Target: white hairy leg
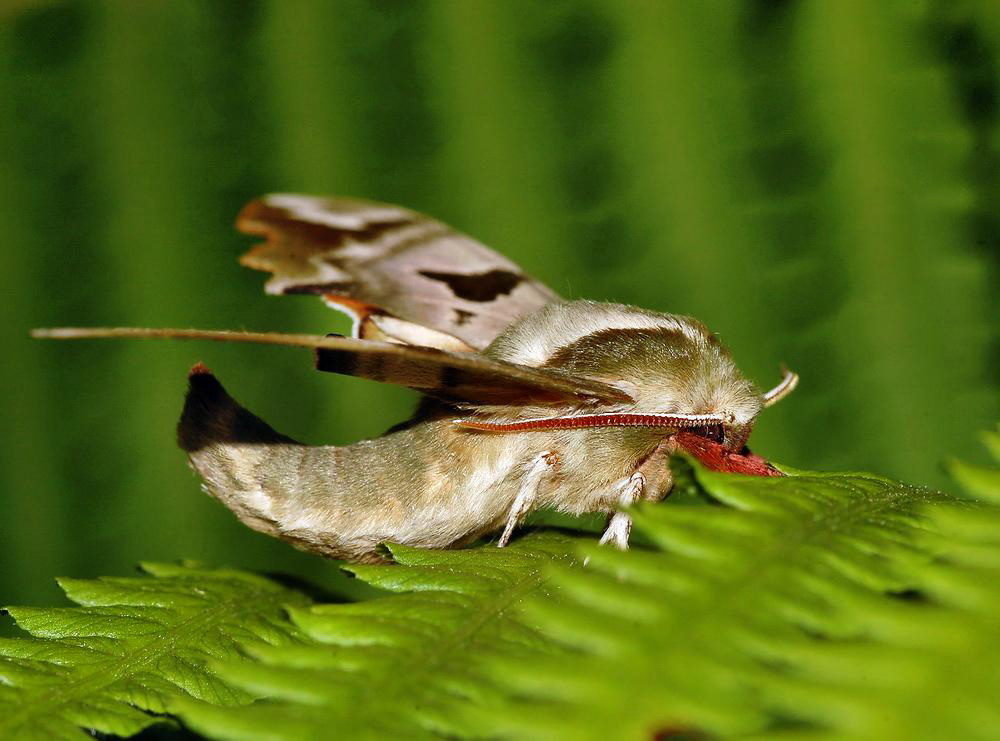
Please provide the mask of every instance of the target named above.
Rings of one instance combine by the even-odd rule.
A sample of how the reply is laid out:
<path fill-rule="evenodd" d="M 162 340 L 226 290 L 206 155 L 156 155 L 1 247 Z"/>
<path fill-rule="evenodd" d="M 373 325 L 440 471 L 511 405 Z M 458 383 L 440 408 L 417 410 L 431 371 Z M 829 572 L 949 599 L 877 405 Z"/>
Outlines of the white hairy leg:
<path fill-rule="evenodd" d="M 529 464 L 511 508 L 506 525 L 497 544 L 498 547 L 505 547 L 509 541 L 515 528 L 533 506 L 537 497 L 538 489 L 542 478 L 559 460 L 553 451 L 545 451 L 539 455 Z"/>
<path fill-rule="evenodd" d="M 676 447 L 672 438 L 666 438 L 631 476 L 623 479 L 615 484 L 614 489 L 617 493 L 617 504 L 624 508 L 632 505 L 641 498 L 651 501 L 657 501 L 668 494 L 673 484 L 669 463 L 669 459 Z M 631 517 L 623 512 L 615 512 L 609 517 L 606 529 L 600 541 L 601 544 L 611 543 L 621 550 L 627 550 L 632 523 Z"/>
<path fill-rule="evenodd" d="M 605 531 L 600 541 L 601 544 L 611 543 L 621 550 L 627 550 L 632 523 L 631 517 L 623 512 L 616 512 L 610 517 Z M 623 507 L 628 507 L 641 497 L 646 485 L 646 477 L 641 471 L 637 471 L 629 477 L 619 482 L 615 487 L 619 491 L 618 504 Z"/>

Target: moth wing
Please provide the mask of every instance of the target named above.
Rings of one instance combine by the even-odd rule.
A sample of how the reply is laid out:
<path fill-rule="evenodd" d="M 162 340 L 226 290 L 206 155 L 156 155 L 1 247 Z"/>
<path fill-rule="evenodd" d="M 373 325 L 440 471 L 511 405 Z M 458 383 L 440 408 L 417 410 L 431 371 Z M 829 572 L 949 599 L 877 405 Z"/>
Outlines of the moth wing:
<path fill-rule="evenodd" d="M 456 337 L 474 349 L 483 349 L 514 320 L 560 298 L 551 289 L 523 273 L 517 265 L 482 244 L 436 220 L 401 207 L 362 200 L 273 193 L 248 203 L 237 218 L 237 228 L 246 233 L 265 236 L 266 242 L 253 248 L 240 259 L 245 266 L 272 273 L 265 290 L 273 294 L 301 293 L 345 297 L 383 308 L 396 317 Z"/>
<path fill-rule="evenodd" d="M 319 370 L 361 377 L 410 387 L 445 401 L 484 404 L 574 404 L 597 401 L 612 403 L 631 402 L 631 397 L 617 387 L 590 379 L 549 369 L 541 369 L 499 361 L 474 352 L 450 351 L 436 348 L 377 341 L 332 337 L 340 346 L 321 346 L 316 348 L 316 366 Z"/>
<path fill-rule="evenodd" d="M 387 312 L 381 307 L 336 294 L 326 293 L 321 296 L 328 306 L 349 316 L 353 321 L 352 334 L 354 338 L 423 346 L 458 352 L 470 352 L 476 350 L 456 336 L 401 319 Z"/>
<path fill-rule="evenodd" d="M 316 352 L 317 367 L 321 370 L 406 386 L 447 401 L 493 404 L 576 403 L 600 401 L 612 403 L 633 401 L 629 395 L 613 385 L 552 369 L 545 369 L 504 362 L 468 350 L 458 351 L 369 339 L 282 333 L 166 328 L 105 327 L 85 328 L 64 327 L 32 330 L 32 336 L 38 338 L 68 340 L 107 338 L 146 338 L 204 340 L 290 346 L 310 348 Z"/>

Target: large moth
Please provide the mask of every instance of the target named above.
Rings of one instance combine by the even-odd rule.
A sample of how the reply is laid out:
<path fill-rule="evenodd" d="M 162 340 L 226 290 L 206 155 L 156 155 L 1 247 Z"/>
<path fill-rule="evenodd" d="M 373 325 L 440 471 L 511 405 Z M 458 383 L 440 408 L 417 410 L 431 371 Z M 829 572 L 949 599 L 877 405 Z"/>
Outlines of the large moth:
<path fill-rule="evenodd" d="M 324 555 L 356 561 L 377 561 L 382 541 L 436 548 L 459 546 L 496 531 L 503 547 L 527 514 L 540 506 L 574 514 L 602 512 L 609 516 L 602 542 L 627 548 L 631 522 L 625 508 L 638 500 L 660 500 L 671 490 L 670 457 L 682 449 L 715 470 L 767 476 L 782 474 L 745 447 L 757 414 L 794 390 L 798 376 L 786 370 L 781 384 L 762 394 L 738 370 L 729 352 L 699 320 L 619 304 L 564 300 L 502 256 L 437 221 L 399 207 L 359 200 L 276 194 L 250 202 L 237 218 L 238 229 L 266 239 L 241 258 L 243 264 L 272 274 L 265 287 L 271 294 L 313 294 L 353 318 L 353 337 L 138 328 L 37 330 L 36 336 L 55 338 L 114 337 L 163 337 L 229 340 L 312 347 L 318 369 L 407 386 L 425 395 L 412 418 L 383 436 L 344 447 L 303 445 L 279 433 L 238 404 L 202 364 L 192 369 L 177 438 L 209 491 L 252 528 Z"/>

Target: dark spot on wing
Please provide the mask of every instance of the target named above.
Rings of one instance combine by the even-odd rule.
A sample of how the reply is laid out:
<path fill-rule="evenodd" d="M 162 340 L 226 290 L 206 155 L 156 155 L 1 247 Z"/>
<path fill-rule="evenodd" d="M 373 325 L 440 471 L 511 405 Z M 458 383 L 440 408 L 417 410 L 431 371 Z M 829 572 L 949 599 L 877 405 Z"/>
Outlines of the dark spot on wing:
<path fill-rule="evenodd" d="M 346 375 L 354 375 L 357 367 L 357 358 L 356 354 L 339 350 L 333 350 L 326 348 L 317 348 L 315 352 L 315 369 L 325 372 L 338 373 Z"/>
<path fill-rule="evenodd" d="M 445 389 L 452 388 L 462 385 L 465 380 L 466 374 L 460 370 L 451 366 L 443 365 L 440 370 L 440 387 Z"/>
<path fill-rule="evenodd" d="M 294 284 L 286 286 L 283 290 L 283 294 L 287 295 L 306 294 L 314 294 L 321 295 L 325 293 L 331 293 L 350 296 L 353 287 L 353 283 L 349 281 L 335 281 L 331 282 L 318 284 Z"/>
<path fill-rule="evenodd" d="M 314 351 L 315 365 L 317 370 L 348 375 L 354 375 L 358 364 L 358 357 L 356 353 L 340 350 L 335 350 L 327 348 L 318 348 Z M 324 336 L 329 338 L 344 337 L 336 333 L 329 333 Z"/>
<path fill-rule="evenodd" d="M 476 315 L 471 312 L 460 309 L 453 309 L 455 316 L 455 321 L 456 325 L 461 326 L 465 324 Z"/>
<path fill-rule="evenodd" d="M 456 297 L 469 301 L 480 302 L 489 302 L 509 293 L 525 279 L 521 276 L 508 270 L 495 269 L 482 273 L 470 274 L 447 273 L 428 271 L 419 271 L 422 276 L 445 283 Z"/>

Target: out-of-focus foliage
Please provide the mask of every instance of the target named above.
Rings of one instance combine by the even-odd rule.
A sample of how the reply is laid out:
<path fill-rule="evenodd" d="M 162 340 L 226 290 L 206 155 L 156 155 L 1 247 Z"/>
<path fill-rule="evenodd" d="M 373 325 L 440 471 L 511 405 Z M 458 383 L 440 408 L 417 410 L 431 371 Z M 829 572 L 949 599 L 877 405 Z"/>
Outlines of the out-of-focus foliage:
<path fill-rule="evenodd" d="M 344 323 L 313 300 L 264 298 L 259 276 L 234 264 L 249 242 L 230 229 L 235 212 L 252 195 L 278 190 L 350 194 L 387 200 L 430 212 L 495 246 L 567 296 L 617 300 L 698 316 L 722 335 L 750 376 L 767 386 L 784 360 L 804 376 L 796 395 L 762 416 L 752 442 L 761 454 L 805 468 L 873 470 L 918 483 L 942 484 L 941 460 L 975 455 L 972 433 L 996 420 L 995 345 L 1000 163 L 1000 11 L 988 0 L 647 1 L 376 2 L 367 0 L 81 2 L 17 3 L 0 13 L 0 311 L 0 380 L 4 429 L 0 447 L 0 593 L 7 603 L 59 600 L 50 575 L 121 573 L 137 560 L 185 558 L 305 575 L 338 592 L 348 588 L 327 564 L 250 532 L 199 490 L 172 438 L 187 366 L 204 359 L 252 409 L 286 433 L 311 442 L 345 442 L 379 433 L 405 415 L 413 399 L 401 390 L 313 373 L 307 354 L 284 349 L 135 343 L 41 344 L 25 338 L 31 326 L 67 324 L 177 325 L 317 332 L 344 330 Z"/>

